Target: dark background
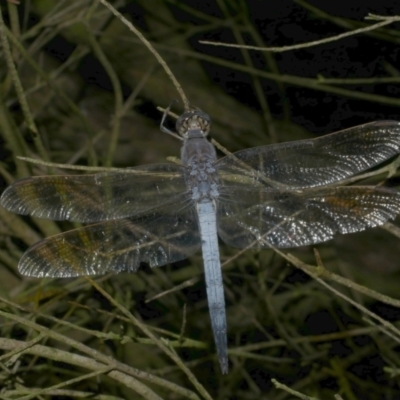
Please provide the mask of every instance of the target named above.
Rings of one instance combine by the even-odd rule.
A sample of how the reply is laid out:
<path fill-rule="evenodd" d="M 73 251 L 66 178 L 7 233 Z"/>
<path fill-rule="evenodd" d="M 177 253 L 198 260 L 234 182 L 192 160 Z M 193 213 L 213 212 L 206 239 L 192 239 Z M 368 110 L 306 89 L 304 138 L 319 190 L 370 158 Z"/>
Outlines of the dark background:
<path fill-rule="evenodd" d="M 201 39 L 266 47 L 295 45 L 326 38 L 376 23 L 364 19 L 369 14 L 400 15 L 399 1 L 349 1 L 342 3 L 319 1 L 156 1 L 138 0 L 112 3 L 150 40 L 176 75 L 191 103 L 209 114 L 213 122 L 211 136 L 231 151 L 277 142 L 315 137 L 359 124 L 382 119 L 399 120 L 399 60 L 400 23 L 317 46 L 278 53 L 216 47 L 198 43 Z M 196 345 L 177 345 L 176 350 L 213 399 L 290 399 L 291 395 L 272 386 L 272 377 L 299 392 L 322 399 L 331 399 L 337 392 L 345 399 L 400 399 L 398 379 L 383 369 L 398 366 L 397 343 L 363 320 L 363 313 L 269 251 L 249 251 L 241 255 L 221 244 L 221 262 L 229 261 L 224 269 L 231 374 L 222 377 L 216 359 L 206 302 L 200 253 L 184 262 L 150 271 L 146 266 L 136 275 L 123 274 L 106 278 L 103 286 L 149 326 L 167 330 L 156 334 L 172 341 L 181 333 L 183 306 L 188 307 L 184 337 L 196 341 Z M 149 50 L 102 6 L 88 1 L 33 1 L 21 4 L 12 11 L 1 1 L 6 26 L 12 26 L 13 12 L 18 16 L 21 43 L 48 79 L 14 49 L 14 60 L 46 154 L 52 162 L 126 167 L 165 161 L 167 156 L 179 156 L 179 142 L 159 131 L 161 115 L 156 106 L 167 107 L 179 95 Z M 140 339 L 126 345 L 117 340 L 100 341 L 78 331 L 60 331 L 133 367 L 148 372 L 196 392 L 192 384 L 174 363 L 153 345 L 143 344 L 144 335 L 130 324 L 119 320 L 115 308 L 83 280 L 30 280 L 19 276 L 16 266 L 21 251 L 33 243 L 17 234 L 4 219 L 0 287 L 9 299 L 89 329 L 118 332 Z M 399 239 L 379 228 L 355 235 L 347 235 L 317 246 L 326 268 L 373 290 L 398 299 Z M 4 379 L 4 387 L 13 389 L 17 378 L 23 379 L 26 387 L 47 387 L 89 371 L 23 356 L 21 368 Z M 4 113 L 24 146 L 24 155 L 41 156 L 32 132 L 28 129 L 7 69 L 2 67 Z M 1 155 L 4 186 L 17 177 L 49 173 L 46 167 L 27 165 L 25 172 L 18 169 L 13 148 L 2 124 Z M 334 283 L 333 287 L 394 324 L 400 317 L 398 309 Z M 129 398 L 133 394 L 106 377 L 69 386 L 74 389 Z M 102 55 L 106 58 L 118 80 L 123 101 L 130 104 L 123 113 L 115 151 L 110 155 L 116 101 L 115 87 Z M 3 327 L 2 336 L 26 341 L 33 338 L 28 328 L 14 324 Z M 26 217 L 23 221 L 39 236 L 73 227 L 67 223 L 44 227 Z M 192 279 L 198 278 L 195 284 L 148 303 L 144 300 Z M 313 247 L 289 250 L 302 260 L 315 266 Z M 170 389 L 151 387 L 163 398 L 183 398 Z M 395 174 L 386 184 L 397 188 L 399 179 Z M 180 114 L 182 103 L 175 103 L 172 110 Z M 59 325 L 40 320 L 45 325 L 57 330 Z M 381 183 L 383 175 L 366 183 Z M 112 318 L 102 313 L 102 309 L 114 313 Z M 379 78 L 393 78 L 383 84 Z M 91 34 L 102 53 L 89 38 Z M 89 311 L 71 303 L 90 307 Z"/>

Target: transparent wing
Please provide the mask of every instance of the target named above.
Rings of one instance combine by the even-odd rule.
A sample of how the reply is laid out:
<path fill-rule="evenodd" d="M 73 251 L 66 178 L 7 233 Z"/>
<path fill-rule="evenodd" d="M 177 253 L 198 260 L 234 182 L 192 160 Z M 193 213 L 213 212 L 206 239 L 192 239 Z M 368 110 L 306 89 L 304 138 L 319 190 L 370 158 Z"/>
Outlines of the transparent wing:
<path fill-rule="evenodd" d="M 26 251 L 19 262 L 19 272 L 24 275 L 39 277 L 68 277 L 103 274 L 112 271 L 119 272 L 124 271 L 135 272 L 143 261 L 152 267 L 163 265 L 184 259 L 195 252 L 200 246 L 199 231 L 194 207 L 189 206 L 177 211 L 171 208 L 167 213 L 160 214 L 156 212 L 146 216 L 98 223 L 47 238 L 35 244 Z"/>
<path fill-rule="evenodd" d="M 2 206 L 12 212 L 55 220 L 68 220 L 88 223 L 128 217 L 144 213 L 161 206 L 181 202 L 186 195 L 187 190 L 183 175 L 183 167 L 173 164 L 156 164 L 126 169 L 126 172 L 108 172 L 91 175 L 44 176 L 32 177 L 15 182 L 4 191 L 0 200 Z"/>
<path fill-rule="evenodd" d="M 399 153 L 400 149 L 400 122 L 394 121 L 378 121 L 350 128 L 315 139 L 290 142 L 273 145 L 256 147 L 236 152 L 218 161 L 216 165 L 222 182 L 227 185 L 241 185 L 280 187 L 281 184 L 291 188 L 300 188 L 313 187 L 335 183 L 348 177 L 370 168 Z"/>
<path fill-rule="evenodd" d="M 360 231 L 370 227 L 378 226 L 395 217 L 400 211 L 400 192 L 380 187 L 352 186 L 354 187 L 322 188 L 313 188 L 302 190 L 254 189 L 250 191 L 243 188 L 226 188 L 220 197 L 218 203 L 218 233 L 222 240 L 228 244 L 238 248 L 253 247 L 267 247 L 271 246 L 285 248 L 309 245 L 330 240 L 336 232 L 343 234 Z"/>

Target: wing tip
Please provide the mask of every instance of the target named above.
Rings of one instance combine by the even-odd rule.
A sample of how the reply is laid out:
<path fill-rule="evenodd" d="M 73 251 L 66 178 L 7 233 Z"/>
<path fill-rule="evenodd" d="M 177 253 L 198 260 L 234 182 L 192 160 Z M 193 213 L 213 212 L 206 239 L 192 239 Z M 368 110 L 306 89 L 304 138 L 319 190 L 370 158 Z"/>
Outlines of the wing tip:
<path fill-rule="evenodd" d="M 400 127 L 400 121 L 392 120 L 381 120 L 379 121 L 375 121 L 370 123 L 373 124 L 379 127 L 386 127 L 384 128 L 391 127 Z"/>

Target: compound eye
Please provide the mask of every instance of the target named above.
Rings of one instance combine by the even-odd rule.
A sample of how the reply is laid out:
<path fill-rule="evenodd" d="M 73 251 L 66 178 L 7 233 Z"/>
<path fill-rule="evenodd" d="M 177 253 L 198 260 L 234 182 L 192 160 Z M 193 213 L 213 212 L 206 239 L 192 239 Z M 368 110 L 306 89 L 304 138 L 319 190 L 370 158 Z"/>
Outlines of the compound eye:
<path fill-rule="evenodd" d="M 176 123 L 176 129 L 179 134 L 183 136 L 191 129 L 199 129 L 206 135 L 208 134 L 211 126 L 211 120 L 209 116 L 205 113 L 199 110 L 192 110 L 182 114 L 178 119 Z"/>

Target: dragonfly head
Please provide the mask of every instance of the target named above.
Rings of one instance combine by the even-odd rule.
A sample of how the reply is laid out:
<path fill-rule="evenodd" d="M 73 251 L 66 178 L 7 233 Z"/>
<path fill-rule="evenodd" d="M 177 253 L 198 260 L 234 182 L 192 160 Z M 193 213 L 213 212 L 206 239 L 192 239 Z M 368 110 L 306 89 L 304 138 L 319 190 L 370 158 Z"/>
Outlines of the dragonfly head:
<path fill-rule="evenodd" d="M 193 109 L 186 112 L 181 115 L 178 119 L 176 123 L 176 129 L 179 135 L 185 138 L 190 130 L 201 130 L 205 137 L 207 136 L 210 130 L 211 124 L 211 120 L 209 116 L 205 113 L 198 109 Z"/>

